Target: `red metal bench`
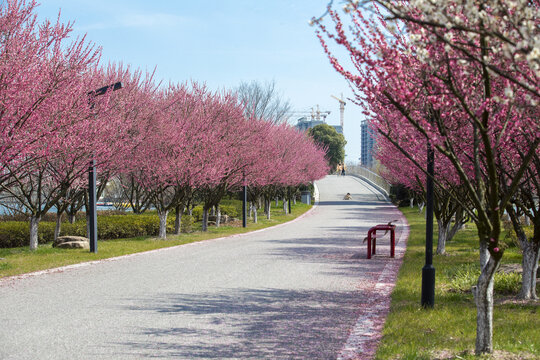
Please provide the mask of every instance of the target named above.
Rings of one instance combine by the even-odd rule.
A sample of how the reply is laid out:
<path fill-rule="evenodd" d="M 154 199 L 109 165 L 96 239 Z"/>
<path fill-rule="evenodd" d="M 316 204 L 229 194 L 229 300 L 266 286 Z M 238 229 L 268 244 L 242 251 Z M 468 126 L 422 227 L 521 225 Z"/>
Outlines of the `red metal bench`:
<path fill-rule="evenodd" d="M 369 229 L 367 239 L 367 259 L 371 259 L 372 254 L 376 254 L 376 233 L 379 229 L 379 231 L 385 230 L 386 232 L 391 231 L 390 242 L 390 257 L 394 258 L 395 252 L 395 231 L 396 225 L 386 224 L 379 224 Z"/>

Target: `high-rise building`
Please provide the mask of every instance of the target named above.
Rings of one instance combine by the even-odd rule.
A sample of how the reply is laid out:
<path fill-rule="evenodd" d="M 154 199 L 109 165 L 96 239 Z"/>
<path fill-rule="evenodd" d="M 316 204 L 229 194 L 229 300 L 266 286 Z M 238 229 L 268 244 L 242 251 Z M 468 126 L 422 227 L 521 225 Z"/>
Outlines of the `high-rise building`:
<path fill-rule="evenodd" d="M 362 166 L 367 168 L 371 168 L 374 164 L 373 154 L 373 150 L 375 143 L 375 135 L 368 125 L 368 122 L 365 120 L 361 122 L 361 156 L 360 161 Z"/>
<path fill-rule="evenodd" d="M 318 125 L 325 123 L 325 121 L 323 120 L 309 119 L 305 117 L 302 117 L 297 120 L 297 124 L 296 126 L 299 130 L 304 131 L 306 131 Z M 337 133 L 342 134 L 343 134 L 342 126 L 338 125 L 329 125 L 331 126 L 335 129 Z"/>
<path fill-rule="evenodd" d="M 297 120 L 297 124 L 296 126 L 299 130 L 303 131 L 307 131 L 317 125 L 322 124 L 325 122 L 321 120 L 310 120 L 306 117 L 302 117 Z"/>

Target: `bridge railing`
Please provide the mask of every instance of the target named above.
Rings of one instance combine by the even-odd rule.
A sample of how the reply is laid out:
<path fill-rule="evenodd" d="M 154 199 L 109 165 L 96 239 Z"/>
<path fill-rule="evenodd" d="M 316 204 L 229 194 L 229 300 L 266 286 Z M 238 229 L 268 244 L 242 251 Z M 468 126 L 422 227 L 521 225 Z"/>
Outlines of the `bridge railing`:
<path fill-rule="evenodd" d="M 366 179 L 370 182 L 384 190 L 388 194 L 390 194 L 390 185 L 379 175 L 372 171 L 361 166 L 348 166 L 346 171 L 350 174 L 356 175 L 362 177 Z"/>

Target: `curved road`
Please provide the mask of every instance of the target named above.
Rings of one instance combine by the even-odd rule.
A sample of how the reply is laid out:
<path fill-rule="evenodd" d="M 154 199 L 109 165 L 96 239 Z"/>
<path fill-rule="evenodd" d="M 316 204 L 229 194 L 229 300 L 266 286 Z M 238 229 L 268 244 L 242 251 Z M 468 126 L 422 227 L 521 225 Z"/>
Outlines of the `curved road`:
<path fill-rule="evenodd" d="M 371 226 L 399 218 L 396 239 L 400 239 L 404 221 L 399 212 L 371 187 L 354 177 L 330 176 L 316 183 L 321 195 L 319 205 L 301 219 L 263 231 L 176 247 L 27 277 L 0 280 L 0 359 L 128 359 L 151 358 L 202 359 L 322 359 L 368 358 L 372 354 L 388 301 L 388 296 L 404 245 L 404 235 L 398 244 L 397 259 L 390 259 L 387 239 L 378 244 L 378 255 L 368 261 L 362 240 Z M 352 193 L 352 201 L 342 200 L 346 192 Z M 368 313 L 367 302 L 375 306 L 374 313 Z"/>

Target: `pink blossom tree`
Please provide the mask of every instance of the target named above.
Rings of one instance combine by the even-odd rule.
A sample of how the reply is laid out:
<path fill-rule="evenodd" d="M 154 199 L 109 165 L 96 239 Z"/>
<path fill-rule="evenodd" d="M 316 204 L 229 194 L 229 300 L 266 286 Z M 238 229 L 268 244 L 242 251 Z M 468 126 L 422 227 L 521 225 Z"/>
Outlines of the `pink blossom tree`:
<path fill-rule="evenodd" d="M 434 190 L 434 214 L 438 225 L 437 254 L 444 254 L 446 250 L 446 243 L 451 240 L 458 230 L 462 228 L 467 219 L 463 209 L 463 205 L 455 198 L 465 199 L 459 179 L 454 173 L 451 177 L 452 166 L 444 156 L 438 153 L 435 160 L 435 176 L 439 181 Z M 394 145 L 383 137 L 377 143 L 376 157 L 383 166 L 382 175 L 389 184 L 401 184 L 424 199 L 426 198 L 426 175 L 415 164 L 402 154 L 397 153 Z M 428 155 L 424 153 L 410 153 L 418 164 L 426 164 Z M 403 141 L 404 147 L 407 142 Z"/>
<path fill-rule="evenodd" d="M 338 12 L 328 9 L 335 28 L 333 33 L 323 25 L 322 20 L 317 20 L 319 38 L 335 69 L 348 80 L 357 93 L 358 100 L 377 124 L 378 131 L 420 169 L 424 169 L 423 164 L 416 163 L 410 154 L 424 152 L 420 143 L 427 141 L 451 163 L 467 194 L 467 201 L 462 204 L 477 225 L 481 252 L 482 269 L 475 291 L 477 310 L 477 327 L 476 350 L 478 354 L 492 351 L 493 276 L 498 267 L 504 252 L 504 243 L 500 237 L 500 218 L 518 187 L 540 142 L 538 136 L 520 144 L 523 156 L 516 160 L 514 169 L 508 169 L 500 159 L 514 147 L 510 140 L 531 131 L 538 134 L 538 116 L 524 111 L 516 97 L 531 104 L 538 102 L 538 89 L 536 61 L 496 55 L 507 50 L 508 41 L 499 39 L 496 32 L 486 33 L 486 21 L 467 18 L 471 8 L 475 8 L 481 19 L 493 14 L 500 25 L 506 21 L 502 13 L 489 13 L 483 2 L 466 1 L 443 6 L 447 18 L 453 17 L 466 26 L 454 26 L 451 22 L 443 27 L 431 22 L 430 12 L 436 5 L 416 1 L 397 3 L 405 9 L 398 17 L 404 21 L 404 30 L 389 27 L 379 12 L 369 19 L 356 2 L 350 2 L 345 9 L 351 16 L 352 36 L 346 31 Z M 328 38 L 348 51 L 352 71 L 334 56 L 329 47 Z M 405 123 L 415 128 L 406 145 L 399 135 Z M 497 10 L 512 12 L 505 3 L 497 2 Z M 391 3 L 380 1 L 391 13 L 395 8 Z M 507 192 L 502 192 L 500 186 L 502 180 L 507 186 Z M 533 4 L 530 9 L 534 13 L 538 6 Z M 521 38 L 517 34 L 512 41 Z"/>
<path fill-rule="evenodd" d="M 96 66 L 99 53 L 82 38 L 67 44 L 67 39 L 71 30 L 71 24 L 52 23 L 48 21 L 38 24 L 35 13 L 36 3 L 12 0 L 1 3 L 0 16 L 3 36 L 0 42 L 2 60 L 0 65 L 2 110 L 0 117 L 1 127 L 0 166 L 1 190 L 23 205 L 30 218 L 30 249 L 37 248 L 37 227 L 40 217 L 52 207 L 65 193 L 73 181 L 78 178 L 87 166 L 92 143 L 89 128 L 89 118 L 92 114 L 87 94 L 93 85 L 91 77 L 87 76 Z M 105 97 L 95 108 L 107 102 Z"/>

